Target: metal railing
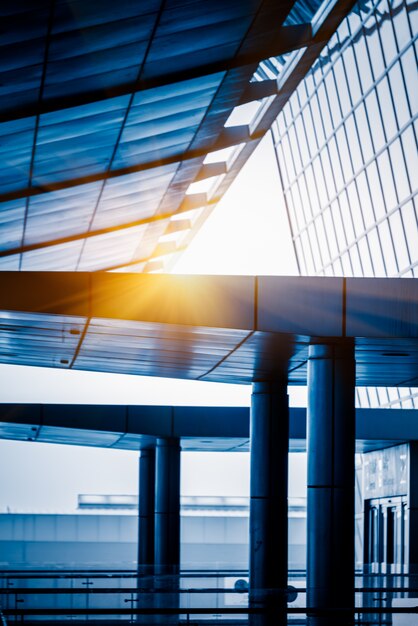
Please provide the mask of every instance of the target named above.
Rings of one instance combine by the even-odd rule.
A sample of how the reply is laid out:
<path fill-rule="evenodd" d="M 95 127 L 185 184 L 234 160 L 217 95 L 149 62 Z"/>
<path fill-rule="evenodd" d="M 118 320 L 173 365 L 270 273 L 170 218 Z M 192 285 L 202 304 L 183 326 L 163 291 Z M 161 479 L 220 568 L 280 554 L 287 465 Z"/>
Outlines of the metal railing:
<path fill-rule="evenodd" d="M 305 573 L 301 571 L 290 572 L 288 590 L 261 590 L 249 596 L 248 585 L 248 572 L 244 570 L 223 570 L 219 571 L 195 570 L 182 571 L 179 576 L 152 576 L 149 571 L 144 573 L 120 570 L 32 570 L 28 571 L 9 570 L 0 572 L 0 614 L 2 626 L 17 622 L 35 623 L 70 620 L 74 622 L 94 621 L 96 625 L 104 619 L 109 626 L 112 621 L 151 623 L 154 618 L 188 624 L 207 623 L 211 621 L 245 624 L 251 615 L 265 615 L 269 619 L 281 616 L 282 622 L 286 617 L 289 624 L 305 624 L 307 614 L 320 617 L 334 616 L 337 624 L 341 616 L 352 616 L 355 624 L 370 625 L 392 624 L 393 614 L 418 614 L 418 577 L 410 575 L 389 575 L 377 574 L 356 576 L 355 607 L 307 607 Z M 409 606 L 398 606 L 404 599 Z M 266 602 L 259 598 L 269 598 Z"/>

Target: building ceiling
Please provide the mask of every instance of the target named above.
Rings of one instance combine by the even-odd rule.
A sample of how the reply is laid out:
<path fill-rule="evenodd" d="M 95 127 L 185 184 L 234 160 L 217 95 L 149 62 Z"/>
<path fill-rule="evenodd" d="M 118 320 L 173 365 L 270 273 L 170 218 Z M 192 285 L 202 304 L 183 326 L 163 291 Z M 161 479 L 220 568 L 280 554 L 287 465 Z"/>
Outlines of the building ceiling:
<path fill-rule="evenodd" d="M 348 1 L 288 0 L 148 0 L 144 2 L 129 0 L 5 0 L 1 3 L 0 64 L 0 270 L 101 270 L 149 272 L 170 268 L 220 199 L 353 3 Z M 277 77 L 267 79 L 261 64 L 268 59 L 276 59 Z"/>

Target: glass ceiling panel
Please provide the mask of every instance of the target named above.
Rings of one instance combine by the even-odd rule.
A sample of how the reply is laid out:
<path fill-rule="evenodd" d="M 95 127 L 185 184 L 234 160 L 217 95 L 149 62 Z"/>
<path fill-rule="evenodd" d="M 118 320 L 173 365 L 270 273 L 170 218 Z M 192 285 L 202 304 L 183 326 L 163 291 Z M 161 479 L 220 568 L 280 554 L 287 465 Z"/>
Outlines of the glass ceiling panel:
<path fill-rule="evenodd" d="M 23 234 L 23 230 L 25 210 L 25 200 L 14 200 L 16 201 L 5 202 L 0 204 L 0 250 L 4 250 L 15 247 L 20 245 Z"/>
<path fill-rule="evenodd" d="M 33 117 L 20 120 L 5 122 L 0 124 L 0 193 L 4 193 L 27 186 L 29 177 L 31 157 L 36 119 Z"/>
<path fill-rule="evenodd" d="M 75 271 L 82 248 L 82 241 L 76 241 L 68 243 L 64 243 L 57 246 L 52 246 L 48 248 L 43 248 L 22 254 L 22 271 L 39 271 L 46 272 L 50 271 L 59 272 L 70 272 Z"/>
<path fill-rule="evenodd" d="M 145 225 L 133 228 L 86 239 L 78 269 L 81 271 L 90 271 L 119 264 L 129 263 L 147 227 Z"/>
<path fill-rule="evenodd" d="M 0 258 L 0 271 L 18 271 L 19 269 L 20 255 L 14 255 L 6 257 Z"/>
<path fill-rule="evenodd" d="M 233 57 L 238 50 L 241 40 L 250 26 L 254 16 L 253 11 L 255 7 L 250 7 L 248 2 L 242 3 L 246 15 L 242 15 L 242 10 L 234 2 L 228 9 L 228 3 L 224 3 L 225 16 L 223 20 L 218 16 L 218 20 L 211 24 L 209 4 L 205 5 L 205 11 L 202 11 L 201 2 L 191 2 L 181 8 L 177 6 L 173 8 L 172 16 L 170 21 L 170 9 L 164 12 L 167 19 L 160 22 L 150 49 L 145 66 L 145 75 L 157 75 L 167 71 L 172 72 L 191 67 L 197 63 L 210 63 L 224 58 Z M 194 14 L 194 20 L 189 22 L 191 27 L 187 28 L 187 21 L 181 31 L 171 25 L 174 19 L 178 20 L 186 10 Z M 215 8 L 220 9 L 220 2 L 215 2 Z"/>
<path fill-rule="evenodd" d="M 92 104 L 67 110 L 65 115 L 52 113 L 41 116 L 37 139 L 34 166 L 34 184 L 42 184 L 42 182 L 54 182 L 74 178 L 81 175 L 86 176 L 93 173 L 104 171 L 108 168 L 126 111 L 129 100 L 128 96 L 112 99 L 108 103 Z"/>
<path fill-rule="evenodd" d="M 0 8 L 1 29 L 0 50 L 0 111 L 9 109 L 14 106 L 33 101 L 38 97 L 38 90 L 42 74 L 42 66 L 44 57 L 45 39 L 48 25 L 49 3 L 45 2 L 26 3 L 25 7 L 15 2 L 2 2 Z"/>
<path fill-rule="evenodd" d="M 118 178 L 108 180 L 105 185 L 98 208 L 95 215 L 92 227 L 93 230 L 112 224 L 122 224 L 152 216 L 156 212 L 177 168 L 177 163 L 163 168 L 158 168 Z"/>
<path fill-rule="evenodd" d="M 89 184 L 52 192 L 30 198 L 24 244 L 29 244 L 41 241 L 46 241 L 65 236 L 85 232 L 92 218 L 99 195 L 101 183 Z"/>
<path fill-rule="evenodd" d="M 77 241 L 39 249 L 22 254 L 22 265 L 21 269 L 24 271 L 75 271 L 77 263 L 82 250 L 83 241 Z"/>
<path fill-rule="evenodd" d="M 121 143 L 118 149 L 117 154 L 113 162 L 114 169 L 138 165 L 145 163 L 157 161 L 167 158 L 173 158 L 177 157 L 181 158 L 181 154 L 188 149 L 188 148 L 198 126 L 191 128 L 186 128 L 181 131 L 174 131 L 160 135 L 146 137 L 140 140 Z"/>
<path fill-rule="evenodd" d="M 119 21 L 123 15 L 124 19 L 134 18 L 142 14 L 151 13 L 158 11 L 160 4 L 160 0 L 148 0 L 143 3 L 130 0 L 119 0 L 116 2 L 113 0 L 90 0 L 87 2 L 84 0 L 57 0 L 54 16 L 54 33 L 65 32 L 69 30 L 75 30 L 79 28 L 86 28 L 97 25 L 103 24 L 107 24 Z"/>
<path fill-rule="evenodd" d="M 53 27 L 48 52 L 48 62 L 44 90 L 45 98 L 96 89 L 106 89 L 120 84 L 137 80 L 139 70 L 144 59 L 157 17 L 157 7 L 155 3 L 135 3 L 136 8 L 134 16 L 129 10 L 133 8 L 132 2 L 123 1 L 117 3 L 118 13 L 114 7 L 110 9 L 112 19 L 108 19 L 109 3 L 85 2 L 93 7 L 84 8 L 78 4 L 80 14 L 89 13 L 87 23 L 82 20 L 72 25 L 65 23 L 67 16 L 62 15 L 57 30 Z M 95 9 L 97 23 L 90 10 Z M 127 5 L 128 15 L 124 10 Z"/>
<path fill-rule="evenodd" d="M 155 106 L 170 107 L 170 103 L 165 101 L 172 101 L 177 102 L 178 98 L 185 97 L 188 99 L 195 96 L 199 98 L 205 91 L 213 92 L 220 84 L 225 75 L 225 72 L 218 72 L 210 75 L 173 83 L 156 88 L 148 89 L 135 94 L 133 102 L 133 107 L 146 104 L 154 104 Z"/>

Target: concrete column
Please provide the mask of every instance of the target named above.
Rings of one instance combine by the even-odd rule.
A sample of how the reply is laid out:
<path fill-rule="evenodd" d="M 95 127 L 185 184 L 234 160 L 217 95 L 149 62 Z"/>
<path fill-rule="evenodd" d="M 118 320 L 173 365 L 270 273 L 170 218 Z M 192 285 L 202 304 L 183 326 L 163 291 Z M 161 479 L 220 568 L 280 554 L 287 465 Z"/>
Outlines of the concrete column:
<path fill-rule="evenodd" d="M 351 339 L 344 342 L 313 345 L 309 346 L 307 434 L 308 468 L 307 538 L 307 570 L 308 606 L 320 609 L 354 608 L 354 500 L 355 466 L 355 374 L 354 345 Z M 310 616 L 309 624 L 313 626 L 340 626 L 354 623 L 354 615 L 335 611 L 334 615 Z"/>
<path fill-rule="evenodd" d="M 288 507 L 287 503 L 288 491 L 288 463 L 289 417 L 287 389 L 287 378 L 283 375 L 283 379 L 272 382 L 254 382 L 250 418 L 250 444 L 251 466 L 250 499 L 250 606 L 262 608 L 265 615 L 252 617 L 251 624 L 263 625 L 285 623 L 286 597 L 288 570 Z"/>
<path fill-rule="evenodd" d="M 155 450 L 152 448 L 140 450 L 139 461 L 139 488 L 138 511 L 138 571 L 143 574 L 152 573 L 152 567 L 154 563 L 154 525 L 155 493 Z"/>
<path fill-rule="evenodd" d="M 180 562 L 180 444 L 178 439 L 172 438 L 157 438 L 156 455 L 155 509 L 155 559 L 156 573 L 178 575 Z"/>

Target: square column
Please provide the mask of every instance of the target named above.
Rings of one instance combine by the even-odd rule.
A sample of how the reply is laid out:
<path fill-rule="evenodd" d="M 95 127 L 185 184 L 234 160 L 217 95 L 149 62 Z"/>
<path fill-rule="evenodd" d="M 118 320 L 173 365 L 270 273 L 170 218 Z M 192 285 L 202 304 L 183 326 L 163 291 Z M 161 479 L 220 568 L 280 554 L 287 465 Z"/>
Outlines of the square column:
<path fill-rule="evenodd" d="M 251 623 L 257 626 L 284 623 L 286 618 L 287 581 L 288 573 L 288 472 L 289 422 L 287 387 L 287 377 L 283 375 L 283 379 L 272 382 L 254 382 L 250 418 L 250 446 L 251 466 L 250 499 L 250 606 L 263 609 L 263 615 L 252 616 Z"/>
<path fill-rule="evenodd" d="M 354 623 L 353 609 L 354 605 L 354 496 L 355 474 L 355 365 L 353 340 L 348 339 L 338 343 L 318 343 L 309 347 L 307 433 L 308 469 L 307 536 L 307 601 L 309 607 L 326 610 L 323 616 L 310 615 L 309 626 L 346 626 Z M 346 608 L 348 612 L 337 611 L 328 613 L 331 608 L 339 609 Z"/>

